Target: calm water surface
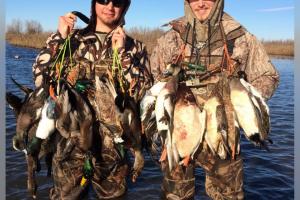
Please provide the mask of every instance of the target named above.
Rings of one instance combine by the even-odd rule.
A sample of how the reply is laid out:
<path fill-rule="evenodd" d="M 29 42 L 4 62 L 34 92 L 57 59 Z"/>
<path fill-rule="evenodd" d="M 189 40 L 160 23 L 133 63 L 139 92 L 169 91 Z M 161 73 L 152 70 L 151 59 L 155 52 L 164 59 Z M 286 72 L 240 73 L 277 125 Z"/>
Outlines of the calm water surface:
<path fill-rule="evenodd" d="M 275 144 L 270 146 L 270 152 L 256 148 L 243 138 L 241 147 L 244 160 L 244 171 L 245 199 L 268 200 L 272 199 L 277 200 L 281 200 L 294 199 L 294 101 L 293 97 L 294 93 L 294 60 L 290 59 L 271 59 L 281 75 L 281 80 L 280 85 L 273 97 L 268 103 L 270 107 L 271 115 L 271 131 L 270 136 Z M 15 152 L 12 148 L 12 138 L 15 132 L 15 118 L 13 112 L 7 106 L 6 111 L 6 167 L 6 198 L 12 200 L 23 200 L 27 199 L 26 179 L 26 166 L 24 154 L 19 152 Z M 31 66 L 38 52 L 31 49 L 15 47 L 7 44 L 6 49 L 6 85 L 7 91 L 11 91 L 20 96 L 24 95 L 15 87 L 10 78 L 12 76 L 21 83 L 33 88 Z M 129 200 L 135 199 L 146 200 L 151 200 L 160 199 L 160 185 L 162 177 L 159 167 L 154 164 L 148 156 L 146 156 L 145 168 L 138 179 L 137 183 L 133 184 L 129 181 L 127 195 L 120 199 Z M 43 200 L 49 199 L 48 196 L 49 189 L 52 185 L 51 179 L 46 177 L 46 167 L 42 165 L 43 169 L 38 173 L 37 178 L 39 186 L 38 199 Z M 210 199 L 205 195 L 204 186 L 204 172 L 200 169 L 196 169 L 196 195 L 195 199 Z M 96 199 L 92 191 L 87 199 Z M 21 59 L 15 59 L 13 55 L 19 55 Z"/>

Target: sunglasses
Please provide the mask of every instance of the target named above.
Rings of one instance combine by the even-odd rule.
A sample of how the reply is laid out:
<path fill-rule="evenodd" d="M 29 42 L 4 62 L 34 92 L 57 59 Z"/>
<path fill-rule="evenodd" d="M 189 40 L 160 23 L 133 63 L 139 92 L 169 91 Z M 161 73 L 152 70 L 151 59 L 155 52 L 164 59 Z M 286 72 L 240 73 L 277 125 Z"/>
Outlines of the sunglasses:
<path fill-rule="evenodd" d="M 111 2 L 112 2 L 114 7 L 121 7 L 125 5 L 126 0 L 96 0 L 96 2 L 102 5 L 107 5 Z"/>

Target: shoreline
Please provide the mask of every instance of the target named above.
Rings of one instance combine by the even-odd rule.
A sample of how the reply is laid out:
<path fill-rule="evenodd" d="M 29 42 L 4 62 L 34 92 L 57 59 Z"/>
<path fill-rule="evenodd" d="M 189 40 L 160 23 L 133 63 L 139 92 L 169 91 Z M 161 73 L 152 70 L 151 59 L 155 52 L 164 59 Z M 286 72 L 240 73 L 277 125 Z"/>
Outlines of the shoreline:
<path fill-rule="evenodd" d="M 285 55 L 276 55 L 268 54 L 271 60 L 272 59 L 294 59 L 295 58 L 294 54 L 293 56 Z"/>
<path fill-rule="evenodd" d="M 49 32 L 43 32 L 45 33 L 33 34 L 23 34 L 25 33 L 17 34 L 7 33 L 5 38 L 6 42 L 10 44 L 19 47 L 30 48 L 38 50 L 46 46 L 46 39 L 52 34 Z M 261 42 L 269 56 L 271 58 L 294 59 L 294 40 L 275 40 L 269 41 L 263 40 L 259 42 Z M 145 44 L 150 55 L 155 45 L 157 40 L 164 32 L 159 29 L 133 29 L 128 31 L 128 35 L 141 41 Z"/>
<path fill-rule="evenodd" d="M 294 55 L 284 55 L 272 54 L 268 54 L 268 56 L 272 59 L 294 59 Z M 29 46 L 24 45 L 20 44 L 12 44 L 8 41 L 5 41 L 8 43 L 13 46 L 18 47 L 27 48 L 29 49 L 40 50 L 41 48 Z"/>

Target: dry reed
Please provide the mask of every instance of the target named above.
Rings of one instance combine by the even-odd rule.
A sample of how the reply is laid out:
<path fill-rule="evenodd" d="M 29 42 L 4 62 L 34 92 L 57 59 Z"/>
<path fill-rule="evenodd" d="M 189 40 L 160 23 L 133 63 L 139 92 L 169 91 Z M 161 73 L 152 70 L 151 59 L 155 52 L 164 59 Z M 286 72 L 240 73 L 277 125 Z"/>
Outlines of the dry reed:
<path fill-rule="evenodd" d="M 43 32 L 45 33 L 37 33 L 33 34 L 21 33 L 20 34 L 16 33 L 7 33 L 6 35 L 6 39 L 9 43 L 13 45 L 40 49 L 46 45 L 46 41 L 48 37 L 49 37 L 51 33 L 47 32 Z"/>
<path fill-rule="evenodd" d="M 14 45 L 35 48 L 42 48 L 45 44 L 47 38 L 49 37 L 50 33 L 46 32 L 38 34 L 14 33 L 7 33 L 6 38 L 9 43 Z M 157 43 L 158 38 L 163 35 L 164 31 L 158 28 L 152 28 L 154 29 L 139 27 L 135 27 L 130 29 L 126 30 L 127 34 L 134 38 L 139 40 L 143 42 L 146 46 L 149 54 L 150 54 Z M 263 44 L 267 52 L 271 56 L 294 56 L 294 40 L 286 40 L 270 41 L 262 40 L 262 44 Z"/>
<path fill-rule="evenodd" d="M 127 31 L 127 34 L 136 39 L 143 42 L 146 46 L 148 53 L 151 54 L 152 50 L 153 50 L 157 43 L 157 39 L 163 35 L 164 33 L 165 32 L 161 29 L 157 28 L 152 29 L 148 28 L 137 27 L 133 27 Z"/>
<path fill-rule="evenodd" d="M 268 54 L 274 56 L 294 56 L 294 41 L 292 40 L 288 40 L 264 41 L 263 39 L 262 43 L 264 46 Z"/>

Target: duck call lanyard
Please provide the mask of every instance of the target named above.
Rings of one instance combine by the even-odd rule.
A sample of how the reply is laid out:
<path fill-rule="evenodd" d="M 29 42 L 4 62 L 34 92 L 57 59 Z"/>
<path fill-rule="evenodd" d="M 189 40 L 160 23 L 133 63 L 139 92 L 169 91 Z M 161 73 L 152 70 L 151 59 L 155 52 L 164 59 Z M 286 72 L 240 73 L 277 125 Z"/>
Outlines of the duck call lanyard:
<path fill-rule="evenodd" d="M 221 70 L 227 72 L 228 76 L 232 75 L 234 71 L 234 67 L 233 62 L 230 56 L 228 49 L 227 43 L 227 39 L 225 33 L 224 28 L 222 24 L 219 25 L 223 41 L 223 52 L 221 66 Z M 211 28 L 209 20 L 208 22 L 209 26 L 208 27 L 208 39 L 207 43 L 208 51 L 208 63 L 210 66 L 211 62 L 211 41 L 212 35 L 215 33 L 211 33 Z M 191 54 L 189 64 L 189 68 L 193 68 L 191 62 L 192 57 L 195 47 L 196 36 L 195 29 L 196 22 L 194 18 L 194 24 L 192 38 L 192 43 Z M 206 70 L 205 68 L 207 67 L 199 65 L 199 61 L 201 56 L 199 50 L 197 50 L 197 54 L 196 65 L 200 70 L 204 71 Z M 187 42 L 187 37 L 186 40 L 184 48 Z"/>

